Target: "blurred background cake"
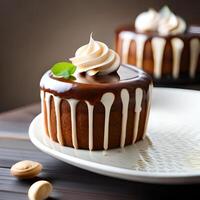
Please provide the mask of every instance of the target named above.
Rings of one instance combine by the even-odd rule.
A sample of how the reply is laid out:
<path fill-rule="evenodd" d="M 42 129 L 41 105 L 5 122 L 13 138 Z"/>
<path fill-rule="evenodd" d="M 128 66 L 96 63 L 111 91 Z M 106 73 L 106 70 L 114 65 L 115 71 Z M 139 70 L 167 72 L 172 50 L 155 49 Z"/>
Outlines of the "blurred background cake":
<path fill-rule="evenodd" d="M 38 86 L 41 76 L 52 64 L 64 59 L 72 57 L 75 50 L 83 41 L 87 41 L 89 33 L 94 32 L 96 38 L 100 38 L 109 46 L 115 49 L 115 34 L 114 30 L 120 25 L 132 24 L 131 31 L 133 31 L 135 20 L 139 14 L 145 11 L 149 8 L 155 8 L 158 12 L 163 5 L 163 1 L 159 0 L 128 0 L 118 1 L 114 0 L 98 1 L 84 0 L 84 4 L 82 0 L 52 1 L 47 2 L 43 1 L 21 1 L 17 0 L 7 1 L 0 1 L 0 11 L 1 15 L 0 22 L 1 26 L 0 37 L 1 42 L 0 55 L 0 72 L 1 76 L 0 83 L 1 96 L 0 105 L 0 112 L 6 111 L 18 107 L 31 104 L 39 101 Z M 173 12 L 182 17 L 187 24 L 187 32 L 190 23 L 200 25 L 199 9 L 200 5 L 200 1 L 189 1 L 175 0 L 177 1 L 166 0 L 164 4 L 168 5 Z M 200 84 L 179 84 L 178 87 L 182 87 L 190 89 L 200 89 Z M 186 74 L 188 76 L 188 66 L 185 66 Z M 186 51 L 184 51 L 184 57 L 186 57 Z M 40 112 L 38 107 L 37 112 Z"/>
<path fill-rule="evenodd" d="M 135 65 L 139 68 L 143 69 L 148 73 L 153 76 L 156 81 L 162 83 L 166 82 L 185 83 L 196 81 L 200 83 L 200 26 L 188 25 L 185 20 L 172 12 L 169 8 L 165 6 L 158 12 L 153 9 L 143 12 L 137 16 L 134 23 L 129 26 L 120 27 L 116 32 L 116 50 L 119 54 L 122 60 L 122 63 Z"/>
<path fill-rule="evenodd" d="M 63 78 L 61 75 L 57 76 L 51 71 L 47 71 L 42 78 L 40 83 L 41 93 L 42 110 L 45 130 L 50 139 L 63 145 L 77 148 L 94 150 L 97 149 L 105 149 L 121 147 L 134 143 L 144 138 L 146 131 L 150 107 L 150 100 L 152 88 L 152 82 L 151 77 L 144 72 L 132 66 L 125 65 L 121 65 L 119 55 L 114 51 L 110 49 L 103 43 L 98 41 L 94 41 L 91 36 L 88 44 L 81 47 L 75 52 L 75 57 L 70 59 L 75 66 L 77 66 L 77 71 L 73 77 Z"/>

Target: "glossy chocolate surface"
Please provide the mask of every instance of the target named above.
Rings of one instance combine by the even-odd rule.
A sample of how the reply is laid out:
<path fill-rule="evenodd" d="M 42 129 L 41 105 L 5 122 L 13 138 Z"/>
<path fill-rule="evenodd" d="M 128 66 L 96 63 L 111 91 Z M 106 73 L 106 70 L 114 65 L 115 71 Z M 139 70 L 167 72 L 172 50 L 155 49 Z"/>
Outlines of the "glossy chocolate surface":
<path fill-rule="evenodd" d="M 56 78 L 52 76 L 51 71 L 47 72 L 44 76 L 48 76 L 47 79 L 51 79 L 55 80 L 55 84 L 59 87 L 59 83 L 66 84 L 66 90 L 62 92 L 48 87 L 48 81 L 43 81 L 43 85 L 42 83 L 40 88 L 46 92 L 54 93 L 53 94 L 62 98 L 68 99 L 72 98 L 80 100 L 88 100 L 91 104 L 95 104 L 95 102 L 99 102 L 103 94 L 107 92 L 111 92 L 115 94 L 115 95 L 119 95 L 120 91 L 124 88 L 129 90 L 131 93 L 135 88 L 139 87 L 147 91 L 150 84 L 152 80 L 150 76 L 146 73 L 140 70 L 133 66 L 125 65 L 121 65 L 116 73 L 111 74 L 102 76 L 96 76 L 92 77 L 85 74 L 77 74 L 71 79 Z"/>
<path fill-rule="evenodd" d="M 127 66 L 122 65 L 118 70 L 117 72 L 111 74 L 105 75 L 100 75 L 90 76 L 86 74 L 88 73 L 79 73 L 75 75 L 71 78 L 67 79 L 61 78 L 55 78 L 51 73 L 50 77 L 52 78 L 63 82 L 75 84 L 75 83 L 83 85 L 97 85 L 99 86 L 107 84 L 115 84 L 121 82 L 132 80 L 139 77 L 138 71 L 133 68 L 131 68 Z"/>

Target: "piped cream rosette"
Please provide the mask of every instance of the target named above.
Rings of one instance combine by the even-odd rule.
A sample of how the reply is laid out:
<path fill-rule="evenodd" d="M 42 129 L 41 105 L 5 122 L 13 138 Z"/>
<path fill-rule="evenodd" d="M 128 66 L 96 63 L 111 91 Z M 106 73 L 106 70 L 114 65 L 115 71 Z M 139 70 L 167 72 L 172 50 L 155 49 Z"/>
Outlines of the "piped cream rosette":
<path fill-rule="evenodd" d="M 179 34 L 183 33 L 186 29 L 186 22 L 180 17 L 176 15 L 166 6 L 165 6 L 158 12 L 153 9 L 149 9 L 149 10 L 138 15 L 135 21 L 135 26 L 136 30 L 141 32 L 150 31 L 156 31 L 162 35 L 164 35 L 173 34 L 171 35 Z"/>
<path fill-rule="evenodd" d="M 160 12 L 159 11 L 160 19 L 158 26 L 158 32 L 161 34 L 165 35 L 172 34 L 172 35 L 176 34 L 180 34 L 184 32 L 185 32 L 186 28 L 186 22 L 180 17 L 174 14 L 169 8 L 165 6 L 166 7 L 162 8 Z"/>
<path fill-rule="evenodd" d="M 97 41 L 96 41 L 92 38 L 92 34 L 91 33 L 89 43 L 83 46 L 76 50 L 75 57 L 69 59 L 76 66 L 79 73 L 84 72 L 86 72 L 88 75 L 93 76 L 97 74 L 100 75 L 104 75 L 109 74 L 115 71 L 119 68 L 120 64 L 120 58 L 118 54 L 114 51 L 111 49 L 109 49 L 107 45 L 101 42 Z"/>

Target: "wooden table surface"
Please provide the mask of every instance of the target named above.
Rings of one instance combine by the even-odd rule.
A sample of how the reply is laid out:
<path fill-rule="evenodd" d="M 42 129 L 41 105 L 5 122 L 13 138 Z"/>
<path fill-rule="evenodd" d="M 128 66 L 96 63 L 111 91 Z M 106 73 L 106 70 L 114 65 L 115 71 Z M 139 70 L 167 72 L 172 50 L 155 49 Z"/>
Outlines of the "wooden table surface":
<path fill-rule="evenodd" d="M 179 199 L 177 196 L 183 199 L 194 199 L 194 196 L 199 196 L 200 184 L 190 185 L 164 185 L 148 184 L 128 181 L 107 177 L 83 170 L 60 161 L 40 151 L 32 144 L 28 138 L 28 127 L 31 121 L 40 111 L 40 104 L 38 103 L 32 105 L 4 113 L 0 114 L 0 200 L 20 200 L 27 199 L 27 191 L 31 184 L 37 180 L 45 179 L 52 182 L 54 189 L 50 199 L 90 200 L 121 200 L 132 199 L 130 200 L 157 199 Z M 10 168 L 14 163 L 26 159 L 34 160 L 42 163 L 44 167 L 43 171 L 35 180 L 21 181 L 10 175 Z"/>
<path fill-rule="evenodd" d="M 6 137 L 0 139 L 0 200 L 22 200 L 27 199 L 27 191 L 31 184 L 38 180 L 49 180 L 53 185 L 53 192 L 50 199 L 90 200 L 126 200 L 161 199 L 173 199 L 180 195 L 187 199 L 192 199 L 191 197 L 195 195 L 199 195 L 200 184 L 190 185 L 162 185 L 148 184 L 126 181 L 95 174 L 70 165 L 51 157 L 36 149 L 28 139 L 24 139 L 4 138 Z M 24 159 L 28 159 L 37 161 L 43 164 L 44 168 L 41 174 L 36 178 L 32 180 L 18 180 L 10 175 L 10 167 L 17 162 Z"/>

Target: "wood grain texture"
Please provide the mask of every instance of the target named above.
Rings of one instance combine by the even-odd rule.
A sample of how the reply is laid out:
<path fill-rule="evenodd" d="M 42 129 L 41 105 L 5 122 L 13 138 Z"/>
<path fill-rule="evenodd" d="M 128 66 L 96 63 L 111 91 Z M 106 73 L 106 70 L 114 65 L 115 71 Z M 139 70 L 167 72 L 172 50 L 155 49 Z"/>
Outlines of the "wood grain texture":
<path fill-rule="evenodd" d="M 51 157 L 36 149 L 29 140 L 14 139 L 4 138 L 0 138 L 0 200 L 22 200 L 27 199 L 27 191 L 31 184 L 38 180 L 49 180 L 53 185 L 54 189 L 50 199 L 56 199 L 85 200 L 83 199 L 92 200 L 126 200 L 159 199 L 173 199 L 178 196 L 184 198 L 189 199 L 193 196 L 198 194 L 200 184 L 192 185 L 183 185 L 185 186 L 178 185 L 174 186 L 170 185 L 159 185 L 139 183 L 127 181 L 111 178 L 96 174 L 74 167 Z M 44 167 L 43 171 L 37 178 L 30 180 L 18 180 L 10 175 L 10 167 L 17 162 L 26 159 L 31 159 L 42 163 Z"/>
<path fill-rule="evenodd" d="M 6 112 L 0 113 L 0 136 L 15 137 L 27 137 L 28 139 L 28 130 L 30 123 L 35 116 L 40 113 L 40 103 L 34 103 L 36 104 L 32 104 L 12 110 Z"/>
<path fill-rule="evenodd" d="M 96 174 L 77 168 L 55 159 L 41 152 L 34 147 L 29 140 L 19 139 L 19 135 L 27 136 L 28 127 L 30 122 L 40 110 L 40 105 L 38 104 L 0 114 L 0 140 L 0 200 L 22 200 L 27 199 L 27 191 L 31 184 L 37 180 L 45 179 L 52 182 L 54 189 L 51 199 L 90 200 L 142 200 L 149 199 L 147 200 L 166 199 L 170 200 L 172 199 L 199 199 L 199 197 L 195 198 L 195 196 L 199 196 L 199 192 L 200 184 L 180 186 L 182 185 L 172 186 L 174 185 L 163 185 L 147 184 L 127 181 L 111 178 Z M 14 163 L 26 159 L 34 160 L 42 163 L 44 167 L 43 171 L 37 178 L 32 180 L 20 181 L 10 175 L 10 168 Z M 20 127 L 23 123 L 27 123 L 22 132 Z M 7 122 L 8 122 L 7 127 L 8 125 L 9 130 L 5 126 L 1 126 Z M 9 139 L 11 130 L 10 125 L 12 128 L 12 138 Z M 200 87 L 196 87 L 195 89 L 200 89 Z"/>

